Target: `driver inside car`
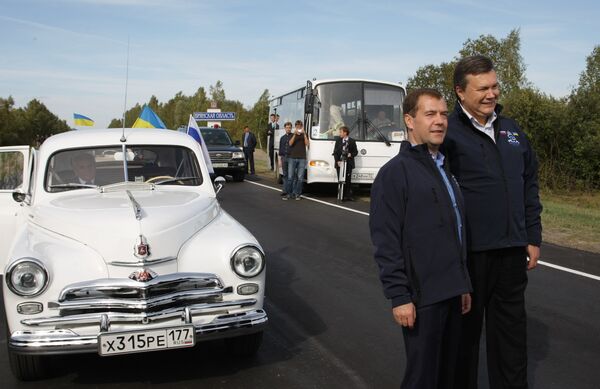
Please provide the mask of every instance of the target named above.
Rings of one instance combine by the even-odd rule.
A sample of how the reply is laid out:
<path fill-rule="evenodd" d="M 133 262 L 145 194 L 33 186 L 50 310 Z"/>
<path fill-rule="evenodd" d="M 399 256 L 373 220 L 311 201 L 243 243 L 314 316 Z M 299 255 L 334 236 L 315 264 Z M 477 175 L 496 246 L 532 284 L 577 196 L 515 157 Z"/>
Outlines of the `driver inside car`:
<path fill-rule="evenodd" d="M 72 158 L 72 167 L 74 175 L 73 183 L 77 183 L 85 185 L 96 185 L 95 181 L 96 171 L 96 162 L 94 156 L 88 153 L 79 153 Z"/>

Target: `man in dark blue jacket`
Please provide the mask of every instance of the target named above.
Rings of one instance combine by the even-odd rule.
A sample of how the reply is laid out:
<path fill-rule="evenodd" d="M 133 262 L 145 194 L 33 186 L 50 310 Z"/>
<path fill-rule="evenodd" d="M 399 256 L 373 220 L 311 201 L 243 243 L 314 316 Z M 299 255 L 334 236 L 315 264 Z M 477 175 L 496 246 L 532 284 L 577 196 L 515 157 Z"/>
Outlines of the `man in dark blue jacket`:
<path fill-rule="evenodd" d="M 246 162 L 246 172 L 248 175 L 248 168 L 250 168 L 250 174 L 255 175 L 254 155 L 254 151 L 257 143 L 255 135 L 251 132 L 249 127 L 245 126 L 243 130 L 242 142 L 243 150 L 245 156 Z"/>
<path fill-rule="evenodd" d="M 464 210 L 459 187 L 447 169 L 443 156 L 439 151 L 447 129 L 447 106 L 441 94 L 434 89 L 420 89 L 410 92 L 403 103 L 404 117 L 412 146 L 404 147 L 399 154 L 381 168 L 372 187 L 370 223 L 371 236 L 385 296 L 391 300 L 394 319 L 403 327 L 407 362 L 402 388 L 429 389 L 447 388 L 453 382 L 460 330 L 460 316 L 470 310 L 470 283 L 466 265 Z"/>
<path fill-rule="evenodd" d="M 448 134 L 441 149 L 449 160 L 451 171 L 458 181 L 465 199 L 467 225 L 468 265 L 474 291 L 471 312 L 464 317 L 456 388 L 465 389 L 477 388 L 479 342 L 484 318 L 486 323 L 487 359 L 490 388 L 527 388 L 526 318 L 524 296 L 527 280 L 526 270 L 534 268 L 539 257 L 541 238 L 541 206 L 538 193 L 537 160 L 527 137 L 513 120 L 500 115 L 501 107 L 497 103 L 499 87 L 492 61 L 484 56 L 470 56 L 459 61 L 454 72 L 454 82 L 458 103 L 449 118 Z"/>

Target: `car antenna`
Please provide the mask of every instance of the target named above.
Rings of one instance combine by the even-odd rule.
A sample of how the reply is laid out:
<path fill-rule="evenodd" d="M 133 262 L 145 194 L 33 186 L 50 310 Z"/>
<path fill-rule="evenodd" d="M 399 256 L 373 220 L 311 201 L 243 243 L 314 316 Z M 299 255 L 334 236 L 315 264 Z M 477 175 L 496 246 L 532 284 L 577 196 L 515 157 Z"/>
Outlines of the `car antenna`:
<path fill-rule="evenodd" d="M 127 100 L 128 78 L 129 53 L 130 39 L 128 35 L 127 48 L 127 55 L 126 72 L 125 93 L 123 114 L 122 121 L 122 135 L 119 141 L 122 143 L 122 147 L 124 175 L 124 181 L 128 183 L 128 170 L 127 155 L 127 151 L 125 143 L 127 139 L 126 140 L 124 129 L 125 131 L 125 120 Z"/>
<path fill-rule="evenodd" d="M 122 135 L 120 141 L 124 143 L 126 141 L 125 132 L 124 134 L 125 126 L 125 122 L 126 108 L 127 102 L 128 80 L 128 73 L 129 57 L 129 53 L 130 39 L 128 35 L 127 48 L 127 53 L 126 72 L 125 89 L 124 106 L 122 120 Z"/>

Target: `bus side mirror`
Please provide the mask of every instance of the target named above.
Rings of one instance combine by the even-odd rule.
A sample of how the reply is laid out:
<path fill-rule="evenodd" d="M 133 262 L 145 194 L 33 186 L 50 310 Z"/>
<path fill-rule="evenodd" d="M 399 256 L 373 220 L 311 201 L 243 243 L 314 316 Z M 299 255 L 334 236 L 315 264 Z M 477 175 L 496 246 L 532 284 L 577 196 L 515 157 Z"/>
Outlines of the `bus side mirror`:
<path fill-rule="evenodd" d="M 312 87 L 312 83 L 309 81 L 307 81 L 305 100 L 305 104 L 304 111 L 305 114 L 311 114 L 313 111 L 314 100 L 314 96 Z"/>

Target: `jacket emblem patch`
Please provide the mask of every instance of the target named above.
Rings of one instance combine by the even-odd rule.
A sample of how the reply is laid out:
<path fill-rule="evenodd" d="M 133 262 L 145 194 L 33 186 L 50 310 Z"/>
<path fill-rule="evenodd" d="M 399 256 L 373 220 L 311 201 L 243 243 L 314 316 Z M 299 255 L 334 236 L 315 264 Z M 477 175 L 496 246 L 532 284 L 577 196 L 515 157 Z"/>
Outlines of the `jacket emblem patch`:
<path fill-rule="evenodd" d="M 520 143 L 517 138 L 518 134 L 510 131 L 507 131 L 507 139 L 508 143 L 514 146 L 516 146 L 520 145 Z"/>

